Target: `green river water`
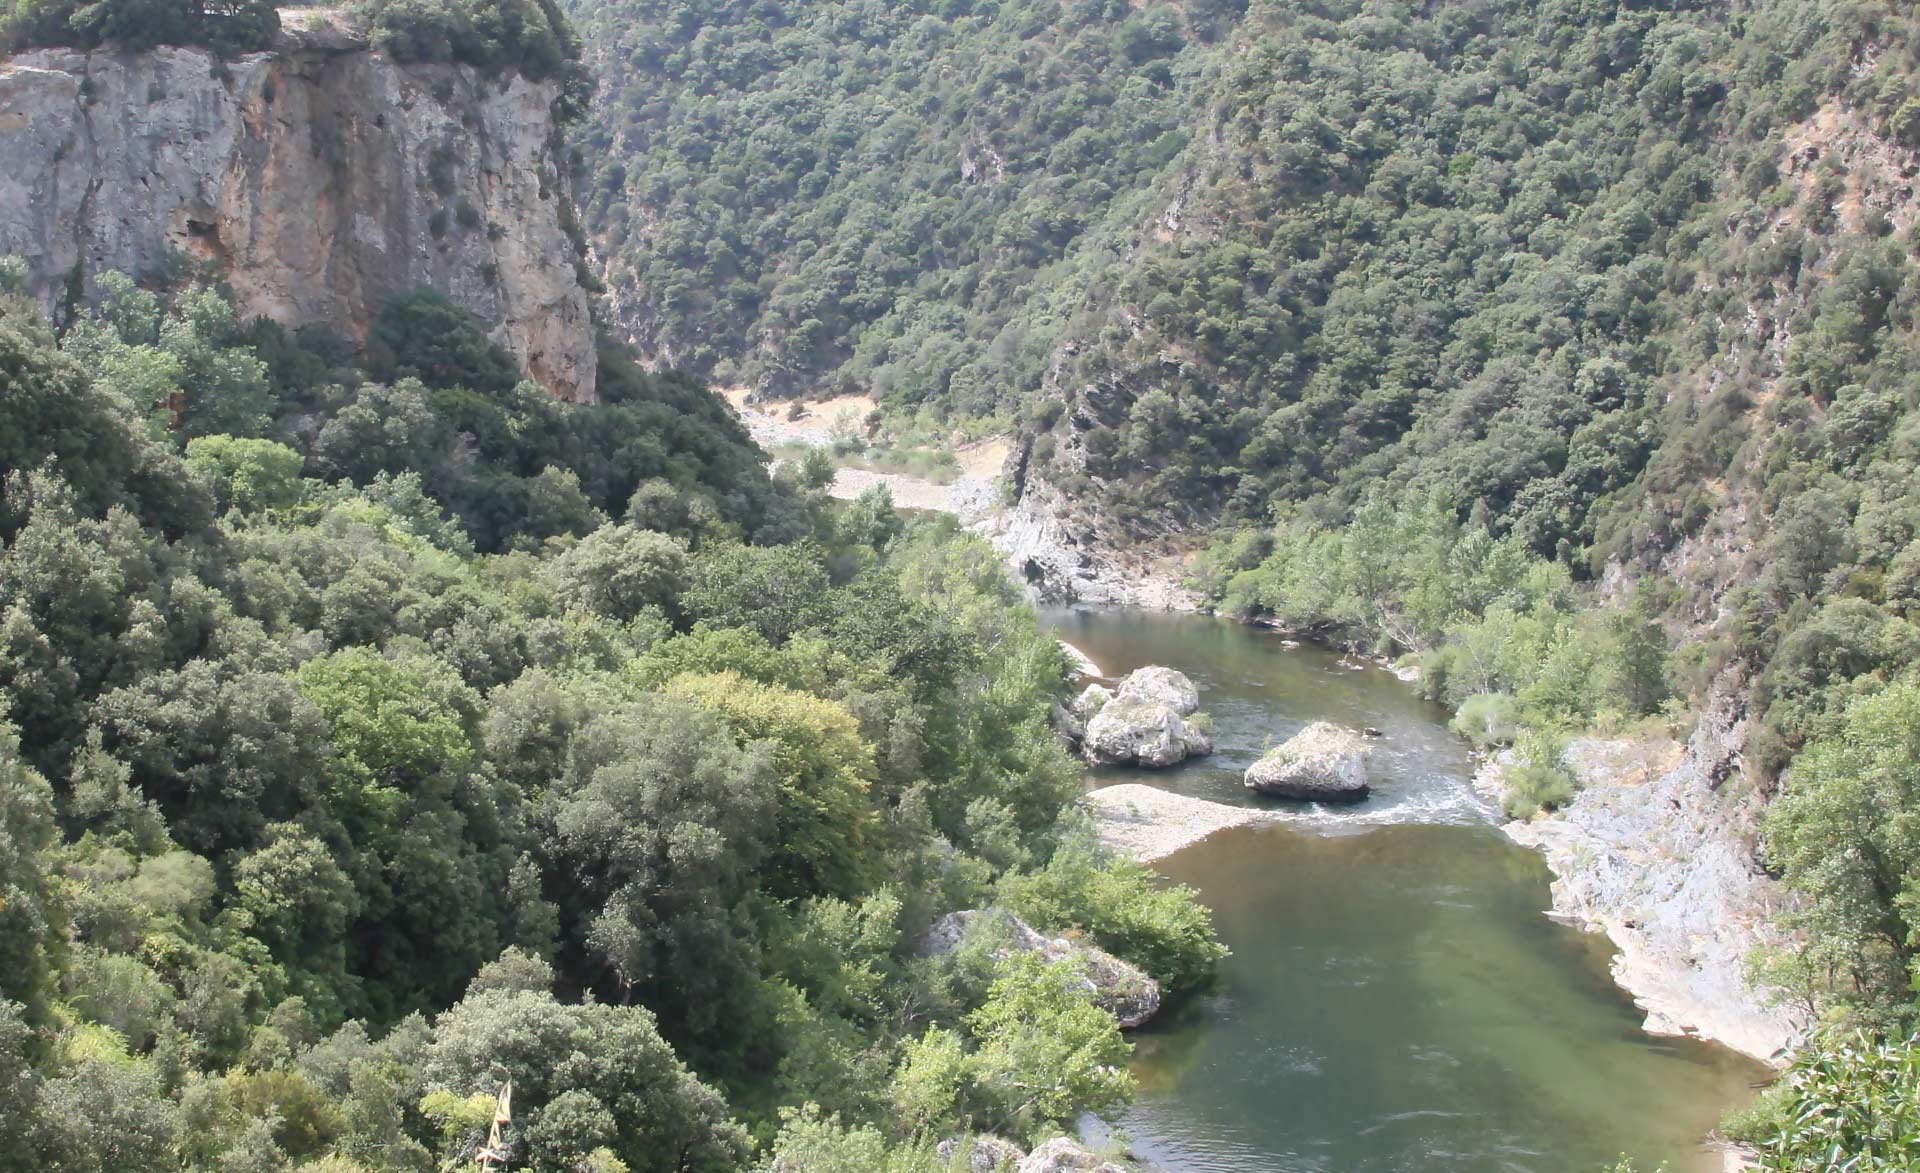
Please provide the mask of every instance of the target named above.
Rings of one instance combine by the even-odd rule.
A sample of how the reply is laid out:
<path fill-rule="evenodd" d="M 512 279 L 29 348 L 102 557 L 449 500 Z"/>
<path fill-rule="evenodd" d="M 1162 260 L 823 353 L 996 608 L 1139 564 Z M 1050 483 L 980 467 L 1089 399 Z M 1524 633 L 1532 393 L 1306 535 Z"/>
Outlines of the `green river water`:
<path fill-rule="evenodd" d="M 1508 842 L 1468 783 L 1472 765 L 1462 743 L 1444 728 L 1445 713 L 1379 668 L 1352 668 L 1324 650 L 1288 647 L 1277 634 L 1204 617 L 1058 609 L 1046 621 L 1114 676 L 1150 663 L 1176 667 L 1193 678 L 1216 725 L 1217 754 L 1167 771 L 1093 770 L 1089 785 L 1140 781 L 1222 802 L 1265 805 L 1289 814 L 1288 824 L 1231 830 L 1162 861 L 1162 872 L 1199 890 L 1232 952 L 1217 988 L 1134 1034 L 1139 1099 L 1120 1125 L 1137 1154 L 1174 1173 L 1224 1171 L 1517 1170 L 1589 1173 L 1628 1153 L 1648 1172 L 1664 1162 L 1676 1173 L 1720 1168 L 1703 1138 L 1725 1111 L 1749 1098 L 1766 1069 L 1722 1047 L 1645 1035 L 1630 1000 L 1608 979 L 1609 943 L 1548 919 L 1550 873 L 1534 854 Z M 1315 719 L 1379 728 L 1370 801 L 1336 810 L 1263 799 L 1243 789 L 1240 773 L 1265 749 Z"/>

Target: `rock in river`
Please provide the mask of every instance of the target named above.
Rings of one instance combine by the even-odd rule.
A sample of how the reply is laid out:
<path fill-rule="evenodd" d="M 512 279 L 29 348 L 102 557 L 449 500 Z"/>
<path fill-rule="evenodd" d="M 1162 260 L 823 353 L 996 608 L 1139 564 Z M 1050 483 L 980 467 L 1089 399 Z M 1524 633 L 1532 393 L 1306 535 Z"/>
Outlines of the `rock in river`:
<path fill-rule="evenodd" d="M 1117 697 L 1154 701 L 1166 705 L 1183 717 L 1195 713 L 1199 707 L 1199 693 L 1188 677 L 1176 670 L 1159 666 L 1147 666 L 1132 672 L 1120 682 Z"/>
<path fill-rule="evenodd" d="M 1091 1152 L 1076 1141 L 1066 1137 L 1056 1137 L 1039 1146 L 1019 1164 L 1016 1173 L 1126 1173 L 1122 1167 Z"/>
<path fill-rule="evenodd" d="M 996 945 L 996 956 L 1011 952 L 1035 952 L 1050 961 L 1075 960 L 1096 1003 L 1113 1014 L 1124 1029 L 1143 1025 L 1159 1011 L 1162 994 L 1157 982 L 1138 968 L 1094 946 L 1046 936 L 1014 914 L 1001 909 L 954 911 L 935 922 L 922 942 L 921 952 L 928 957 L 941 957 L 953 952 L 977 925 L 978 931 L 999 934 L 1004 942 Z"/>
<path fill-rule="evenodd" d="M 1319 801 L 1357 801 L 1368 797 L 1367 769 L 1371 749 L 1361 734 L 1324 722 L 1315 722 L 1247 768 L 1244 784 L 1258 792 L 1272 796 Z"/>
<path fill-rule="evenodd" d="M 1204 718 L 1195 712 L 1199 706 L 1197 690 L 1184 674 L 1164 667 L 1145 667 L 1126 676 L 1113 696 L 1103 701 L 1091 685 L 1074 706 L 1087 722 L 1082 748 L 1084 756 L 1094 764 L 1168 767 L 1189 757 L 1212 753 L 1213 743 Z"/>

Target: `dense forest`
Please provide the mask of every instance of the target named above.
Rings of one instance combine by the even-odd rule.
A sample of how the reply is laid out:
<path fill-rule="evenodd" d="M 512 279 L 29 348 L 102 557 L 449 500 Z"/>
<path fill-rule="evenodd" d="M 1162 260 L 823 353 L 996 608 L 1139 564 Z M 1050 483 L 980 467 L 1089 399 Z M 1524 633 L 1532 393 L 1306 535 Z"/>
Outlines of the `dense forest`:
<path fill-rule="evenodd" d="M 0 1167 L 39 1170 L 430 1170 L 472 1159 L 504 1080 L 515 1086 L 514 1167 L 576 1171 L 733 1169 L 799 1152 L 816 1168 L 937 1168 L 931 1142 L 978 1129 L 1031 1140 L 1128 1100 L 1127 1043 L 1076 967 L 1004 949 L 985 920 L 952 955 L 921 957 L 919 939 L 942 913 L 997 904 L 1048 930 L 1084 934 L 1180 990 L 1203 983 L 1218 953 L 1204 908 L 1098 849 L 1066 812 L 1079 775 L 1047 723 L 1065 666 L 987 550 L 938 526 L 906 523 L 881 492 L 837 508 L 806 483 L 773 480 L 725 406 L 683 375 L 647 375 L 609 346 L 597 406 L 559 405 L 522 380 L 466 314 L 426 291 L 389 301 L 362 352 L 323 331 L 238 321 L 221 290 L 185 278 L 156 286 L 122 280 L 59 339 L 15 292 L 0 297 L 0 541 Z"/>
<path fill-rule="evenodd" d="M 1905 6 L 1866 0 L 1500 0 L 1466 5 L 1289 0 L 1180 5 L 1099 0 L 951 0 L 906 4 L 781 0 L 715 9 L 637 0 L 575 0 L 573 11 L 603 85 L 580 132 L 586 227 L 612 287 L 611 320 L 651 357 L 777 396 L 869 391 L 896 437 L 1008 429 L 1018 440 L 1009 491 L 1057 487 L 1085 543 L 1199 549 L 1193 581 L 1219 609 L 1420 663 L 1428 692 L 1457 706 L 1457 727 L 1483 745 L 1517 744 L 1516 815 L 1568 800 L 1573 784 L 1555 758 L 1568 730 L 1617 727 L 1733 696 L 1752 716 L 1742 781 L 1770 802 L 1756 858 L 1800 897 L 1787 915 L 1809 945 L 1760 962 L 1767 982 L 1870 1041 L 1835 1034 L 1834 1061 L 1794 1085 L 1833 1091 L 1840 1071 L 1872 1072 L 1880 1103 L 1911 1093 L 1920 851 L 1910 770 L 1920 732 L 1913 680 L 1920 557 L 1915 174 L 1920 174 L 1920 37 Z"/>

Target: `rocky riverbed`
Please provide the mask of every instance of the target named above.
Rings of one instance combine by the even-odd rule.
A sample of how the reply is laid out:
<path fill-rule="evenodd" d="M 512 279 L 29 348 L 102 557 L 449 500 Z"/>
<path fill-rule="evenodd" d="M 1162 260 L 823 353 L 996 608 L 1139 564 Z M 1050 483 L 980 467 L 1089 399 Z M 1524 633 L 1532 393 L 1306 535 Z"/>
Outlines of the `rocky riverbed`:
<path fill-rule="evenodd" d="M 1144 784 L 1122 784 L 1093 790 L 1081 802 L 1092 818 L 1101 842 L 1114 850 L 1140 862 L 1156 861 L 1228 828 L 1276 821 L 1276 815 L 1256 808 L 1233 806 L 1183 795 Z"/>

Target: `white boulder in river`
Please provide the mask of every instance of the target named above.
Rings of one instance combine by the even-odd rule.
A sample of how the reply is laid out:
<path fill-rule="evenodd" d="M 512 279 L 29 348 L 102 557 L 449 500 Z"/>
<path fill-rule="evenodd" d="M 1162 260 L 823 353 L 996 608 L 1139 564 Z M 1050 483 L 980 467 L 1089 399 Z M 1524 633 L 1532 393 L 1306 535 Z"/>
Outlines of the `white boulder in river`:
<path fill-rule="evenodd" d="M 1158 666 L 1139 669 L 1122 680 L 1116 693 L 1088 717 L 1081 750 L 1090 762 L 1103 765 L 1171 766 L 1189 757 L 1212 753 L 1213 743 L 1204 718 L 1197 715 L 1199 693 L 1188 678 L 1174 670 Z M 1075 707 L 1098 699 L 1084 694 Z"/>
<path fill-rule="evenodd" d="M 1315 722 L 1250 766 L 1244 775 L 1247 787 L 1271 796 L 1319 801 L 1357 801 L 1368 797 L 1369 745 L 1363 734 L 1325 722 Z"/>
<path fill-rule="evenodd" d="M 1121 698 L 1133 697 L 1165 704 L 1183 717 L 1195 713 L 1199 708 L 1198 690 L 1182 672 L 1161 666 L 1148 666 L 1134 671 L 1122 680 L 1117 695 Z"/>

